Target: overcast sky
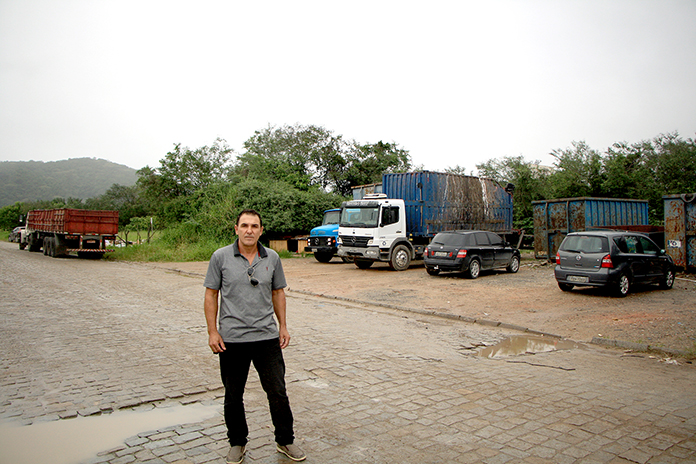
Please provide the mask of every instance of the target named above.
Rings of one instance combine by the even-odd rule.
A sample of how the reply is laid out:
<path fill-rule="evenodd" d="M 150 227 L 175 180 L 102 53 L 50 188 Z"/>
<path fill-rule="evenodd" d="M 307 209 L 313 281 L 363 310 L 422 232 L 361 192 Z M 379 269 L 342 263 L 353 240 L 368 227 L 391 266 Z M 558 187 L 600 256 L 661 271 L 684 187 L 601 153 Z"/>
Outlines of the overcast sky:
<path fill-rule="evenodd" d="M 519 155 L 551 165 L 550 152 L 583 140 L 600 152 L 616 142 L 634 143 L 676 130 L 684 138 L 696 137 L 696 0 L 404 1 L 296 1 L 0 0 L 0 161 L 48 161 L 84 157 L 102 158 L 134 168 L 156 167 L 176 142 L 195 149 L 222 137 L 238 152 L 255 131 L 270 126 L 314 124 L 360 143 L 393 142 L 410 152 L 413 163 L 433 171 L 460 165 L 470 171 L 487 159 Z"/>

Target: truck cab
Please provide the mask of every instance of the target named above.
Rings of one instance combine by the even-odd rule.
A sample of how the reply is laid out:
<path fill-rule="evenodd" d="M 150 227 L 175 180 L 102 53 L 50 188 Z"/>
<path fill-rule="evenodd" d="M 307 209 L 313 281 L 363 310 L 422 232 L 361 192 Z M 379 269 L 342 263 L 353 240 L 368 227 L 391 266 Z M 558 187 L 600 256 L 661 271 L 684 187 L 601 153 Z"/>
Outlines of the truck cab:
<path fill-rule="evenodd" d="M 308 242 L 308 246 L 305 247 L 305 252 L 312 252 L 316 260 L 323 263 L 329 262 L 337 252 L 337 243 L 340 213 L 340 208 L 325 210 L 322 225 L 312 228 Z"/>
<path fill-rule="evenodd" d="M 368 268 L 376 261 L 388 262 L 391 267 L 396 270 L 404 270 L 408 268 L 412 260 L 422 256 L 424 246 L 412 243 L 407 236 L 405 206 L 404 200 L 398 199 L 390 199 L 384 194 L 367 194 L 363 199 L 344 202 L 341 209 L 341 215 L 338 233 L 339 237 L 338 256 L 354 259 L 357 267 L 362 268 Z"/>

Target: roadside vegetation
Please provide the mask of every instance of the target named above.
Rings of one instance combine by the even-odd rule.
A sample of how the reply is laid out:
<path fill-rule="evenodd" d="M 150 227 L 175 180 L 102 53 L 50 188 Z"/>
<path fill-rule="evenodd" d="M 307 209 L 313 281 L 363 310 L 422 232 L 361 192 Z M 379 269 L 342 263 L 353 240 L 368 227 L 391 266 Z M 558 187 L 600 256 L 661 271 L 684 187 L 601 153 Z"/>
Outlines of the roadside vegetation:
<path fill-rule="evenodd" d="M 409 153 L 394 143 L 357 143 L 318 126 L 297 125 L 265 128 L 256 132 L 245 142 L 242 153 L 235 153 L 224 140 L 218 139 L 211 145 L 193 149 L 176 144 L 155 167 L 147 166 L 137 171 L 138 181 L 133 187 L 115 184 L 102 195 L 88 199 L 66 198 L 16 203 L 0 209 L 0 226 L 7 241 L 7 234 L 31 209 L 73 208 L 119 210 L 120 238 L 125 243 L 106 259 L 141 261 L 188 261 L 207 260 L 215 249 L 233 241 L 235 216 L 244 208 L 254 208 L 263 215 L 265 232 L 262 241 L 304 235 L 321 222 L 324 210 L 336 207 L 351 195 L 351 187 L 380 182 L 384 173 L 428 169 L 412 165 Z M 570 148 L 553 150 L 554 166 L 543 166 L 537 161 L 527 161 L 522 156 L 493 159 L 476 166 L 477 175 L 491 178 L 502 184 L 514 183 L 514 226 L 533 234 L 532 201 L 557 198 L 582 197 L 648 199 L 651 224 L 660 225 L 663 220 L 663 195 L 696 192 L 696 142 L 673 133 L 630 145 L 624 142 L 617 143 L 602 153 L 581 142 L 573 142 Z M 463 167 L 457 166 L 445 170 L 452 173 L 473 175 Z"/>

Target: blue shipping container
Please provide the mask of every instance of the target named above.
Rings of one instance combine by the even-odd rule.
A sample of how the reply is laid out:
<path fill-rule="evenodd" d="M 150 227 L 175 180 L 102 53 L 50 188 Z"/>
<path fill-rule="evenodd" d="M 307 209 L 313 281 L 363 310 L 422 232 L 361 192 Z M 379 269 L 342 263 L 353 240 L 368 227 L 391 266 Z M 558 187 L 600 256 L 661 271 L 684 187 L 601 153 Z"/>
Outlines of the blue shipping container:
<path fill-rule="evenodd" d="M 403 199 L 405 203 L 407 224 L 407 234 L 420 237 L 431 236 L 443 230 L 486 230 L 505 234 L 512 233 L 513 211 L 512 194 L 490 179 L 454 174 L 423 171 L 419 172 L 383 174 L 382 191 L 388 198 Z"/>
<path fill-rule="evenodd" d="M 534 234 L 534 246 L 536 258 L 545 258 L 553 260 L 562 241 L 568 233 L 589 230 L 593 228 L 605 228 L 609 226 L 627 226 L 648 225 L 648 200 L 579 197 L 538 201 L 532 202 L 533 208 Z"/>

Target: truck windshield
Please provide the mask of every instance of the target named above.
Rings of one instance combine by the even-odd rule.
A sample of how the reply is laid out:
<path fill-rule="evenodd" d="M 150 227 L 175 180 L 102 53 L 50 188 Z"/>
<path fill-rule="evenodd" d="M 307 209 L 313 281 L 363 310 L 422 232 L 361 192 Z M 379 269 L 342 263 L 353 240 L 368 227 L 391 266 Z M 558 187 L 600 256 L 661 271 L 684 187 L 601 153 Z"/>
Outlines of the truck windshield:
<path fill-rule="evenodd" d="M 339 222 L 340 215 L 340 211 L 329 211 L 325 213 L 323 220 L 322 225 L 333 224 L 338 224 Z"/>
<path fill-rule="evenodd" d="M 340 226 L 345 227 L 353 227 L 372 228 L 377 227 L 379 216 L 379 206 L 371 206 L 369 207 L 355 207 L 345 208 L 342 210 Z"/>

